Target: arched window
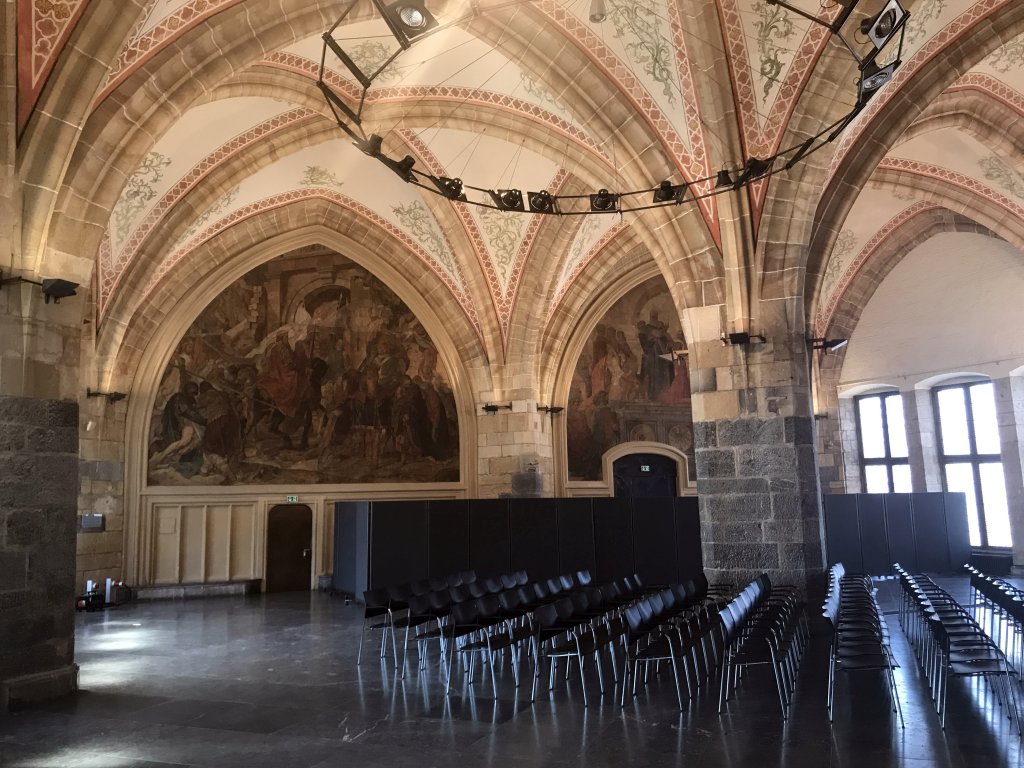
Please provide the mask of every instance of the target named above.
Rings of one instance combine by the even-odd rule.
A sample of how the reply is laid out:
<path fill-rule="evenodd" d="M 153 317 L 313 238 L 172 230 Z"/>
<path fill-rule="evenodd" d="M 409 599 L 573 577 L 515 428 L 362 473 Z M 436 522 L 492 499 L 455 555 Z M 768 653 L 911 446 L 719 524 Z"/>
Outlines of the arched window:
<path fill-rule="evenodd" d="M 945 490 L 952 492 L 962 492 L 966 494 L 971 544 L 977 546 L 1010 547 L 1012 543 L 995 400 L 992 381 L 974 381 L 936 387 L 933 392 L 939 429 L 939 455 Z"/>
<path fill-rule="evenodd" d="M 902 396 L 897 390 L 861 395 L 855 398 L 855 410 L 863 488 L 869 493 L 911 492 L 911 477 Z"/>

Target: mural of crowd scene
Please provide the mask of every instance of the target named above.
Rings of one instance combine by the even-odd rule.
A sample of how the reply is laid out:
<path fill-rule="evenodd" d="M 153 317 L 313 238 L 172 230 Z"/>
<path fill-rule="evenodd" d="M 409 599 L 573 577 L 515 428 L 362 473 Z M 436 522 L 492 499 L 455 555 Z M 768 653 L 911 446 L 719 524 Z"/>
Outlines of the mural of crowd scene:
<path fill-rule="evenodd" d="M 344 257 L 318 249 L 307 249 L 265 263 L 233 284 L 208 306 L 182 338 L 163 376 L 151 420 L 148 478 L 151 485 L 284 484 L 458 481 L 459 442 L 455 399 L 433 343 L 408 307 L 375 276 Z"/>
<path fill-rule="evenodd" d="M 671 445 L 685 454 L 693 477 L 693 430 L 686 346 L 676 312 L 664 280 L 659 277 L 645 282 L 616 302 L 594 329 L 577 364 L 571 385 L 567 411 L 568 470 L 570 480 L 599 480 L 602 476 L 602 455 L 611 448 L 626 441 L 649 441 Z"/>

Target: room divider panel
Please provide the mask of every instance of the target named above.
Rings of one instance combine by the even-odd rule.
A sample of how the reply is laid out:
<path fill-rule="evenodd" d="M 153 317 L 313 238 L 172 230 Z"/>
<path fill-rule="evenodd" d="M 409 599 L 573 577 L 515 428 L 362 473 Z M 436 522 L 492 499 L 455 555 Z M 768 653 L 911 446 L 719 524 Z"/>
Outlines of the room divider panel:
<path fill-rule="evenodd" d="M 402 583 L 472 569 L 485 576 L 524 569 L 534 580 L 588 569 L 597 580 L 607 581 L 636 572 L 649 584 L 664 584 L 691 578 L 703 570 L 697 497 L 682 497 L 674 499 L 572 498 L 338 502 L 335 509 L 334 589 L 359 597 L 366 588 Z"/>
<path fill-rule="evenodd" d="M 964 493 L 914 493 L 910 494 L 832 494 L 824 496 L 824 516 L 829 566 L 841 561 L 848 572 L 875 575 L 891 575 L 894 561 L 911 571 L 945 573 L 958 571 L 971 555 Z"/>

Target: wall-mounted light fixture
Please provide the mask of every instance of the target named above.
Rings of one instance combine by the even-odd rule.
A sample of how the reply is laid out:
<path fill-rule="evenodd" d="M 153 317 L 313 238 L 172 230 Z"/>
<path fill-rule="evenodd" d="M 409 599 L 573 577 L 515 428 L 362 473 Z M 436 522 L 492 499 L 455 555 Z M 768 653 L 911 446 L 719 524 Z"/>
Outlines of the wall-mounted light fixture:
<path fill-rule="evenodd" d="M 808 340 L 812 350 L 821 351 L 825 353 L 833 352 L 844 347 L 849 343 L 849 339 L 829 339 L 822 337 L 820 338 L 812 338 Z"/>
<path fill-rule="evenodd" d="M 108 403 L 113 404 L 128 397 L 126 393 L 115 391 L 109 392 L 105 392 L 94 390 L 87 388 L 87 398 L 100 397 L 107 397 Z"/>
<path fill-rule="evenodd" d="M 732 332 L 727 334 L 722 334 L 721 339 L 723 345 L 740 346 L 745 346 L 755 342 L 760 343 L 767 343 L 767 338 L 761 334 L 752 334 L 745 332 Z"/>
<path fill-rule="evenodd" d="M 44 302 L 48 304 L 52 299 L 55 304 L 59 303 L 60 299 L 76 295 L 76 290 L 79 284 L 58 278 L 44 279 L 39 281 L 19 276 L 3 278 L 0 271 L 0 287 L 13 284 L 27 283 L 40 286 L 44 297 Z"/>
<path fill-rule="evenodd" d="M 537 412 L 542 412 L 552 416 L 556 415 L 564 411 L 564 406 L 548 406 L 537 404 Z"/>
<path fill-rule="evenodd" d="M 492 414 L 496 413 L 500 410 L 504 409 L 508 410 L 512 410 L 512 403 L 510 402 L 507 404 L 502 404 L 486 403 L 481 406 L 482 410 L 487 413 Z"/>

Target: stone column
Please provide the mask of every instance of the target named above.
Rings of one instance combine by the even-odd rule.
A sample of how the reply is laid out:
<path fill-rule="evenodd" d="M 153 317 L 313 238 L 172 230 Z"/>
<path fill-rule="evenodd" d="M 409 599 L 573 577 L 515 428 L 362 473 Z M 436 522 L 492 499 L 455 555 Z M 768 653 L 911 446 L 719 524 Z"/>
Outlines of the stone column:
<path fill-rule="evenodd" d="M 12 702 L 47 698 L 67 693 L 77 688 L 77 665 L 73 664 L 75 545 L 78 480 L 78 405 L 72 401 L 0 396 L 0 712 Z"/>
<path fill-rule="evenodd" d="M 739 587 L 764 570 L 776 583 L 792 583 L 804 588 L 815 581 L 824 569 L 819 484 L 810 388 L 808 350 L 804 328 L 802 303 L 798 298 L 760 302 L 751 332 L 767 338 L 744 345 L 723 345 L 720 335 L 726 329 L 722 307 L 688 309 L 684 318 L 689 339 L 698 491 L 700 502 L 705 570 L 712 581 L 729 581 Z"/>
<path fill-rule="evenodd" d="M 552 417 L 537 411 L 537 399 L 499 400 L 488 399 L 483 401 L 503 406 L 511 402 L 512 410 L 503 408 L 492 413 L 480 410 L 477 419 L 478 447 L 478 495 L 482 498 L 495 498 L 503 496 L 526 497 L 550 497 L 553 492 L 553 476 Z"/>

